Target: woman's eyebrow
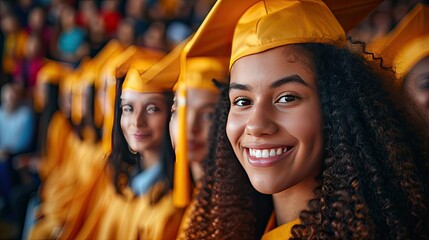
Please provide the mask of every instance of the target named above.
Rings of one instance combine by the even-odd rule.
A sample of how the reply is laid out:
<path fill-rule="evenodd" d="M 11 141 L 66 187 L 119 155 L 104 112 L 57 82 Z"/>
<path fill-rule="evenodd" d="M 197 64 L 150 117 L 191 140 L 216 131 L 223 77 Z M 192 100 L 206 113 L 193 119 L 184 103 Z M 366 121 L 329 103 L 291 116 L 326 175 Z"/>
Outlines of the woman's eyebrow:
<path fill-rule="evenodd" d="M 251 91 L 253 89 L 249 86 L 244 84 L 234 83 L 230 83 L 229 89 L 232 90 L 232 89 L 239 90 L 247 91 Z"/>
<path fill-rule="evenodd" d="M 300 76 L 295 74 L 296 75 L 287 76 L 278 80 L 274 82 L 270 85 L 270 88 L 277 88 L 285 84 L 292 83 L 294 83 L 309 87 L 310 87 Z"/>
<path fill-rule="evenodd" d="M 309 87 L 310 87 L 308 83 L 307 83 L 298 75 L 290 75 L 292 76 L 287 76 L 278 80 L 274 82 L 270 85 L 270 88 L 277 88 L 285 84 L 292 83 L 294 83 Z M 229 90 L 236 89 L 234 90 L 251 91 L 252 89 L 252 87 L 248 85 L 237 83 L 231 83 L 229 87 L 231 89 Z"/>

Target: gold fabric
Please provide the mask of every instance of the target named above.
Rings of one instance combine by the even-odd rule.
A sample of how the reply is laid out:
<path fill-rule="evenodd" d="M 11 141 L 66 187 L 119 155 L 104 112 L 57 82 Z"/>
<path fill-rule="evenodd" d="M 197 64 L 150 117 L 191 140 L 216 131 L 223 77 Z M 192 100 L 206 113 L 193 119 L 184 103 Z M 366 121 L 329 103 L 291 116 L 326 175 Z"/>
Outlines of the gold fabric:
<path fill-rule="evenodd" d="M 132 90 L 138 92 L 144 93 L 153 92 L 160 92 L 171 91 L 173 87 L 177 80 L 176 78 L 157 78 L 156 75 L 152 78 L 148 78 L 144 73 L 154 65 L 160 61 L 158 56 L 153 57 L 151 56 L 142 56 L 142 58 L 138 58 L 133 61 L 130 65 L 130 67 L 126 74 L 124 82 L 122 86 L 122 90 Z"/>
<path fill-rule="evenodd" d="M 348 1 L 336 0 L 301 0 L 242 0 L 238 2 L 234 0 L 221 0 L 216 3 L 191 41 L 188 57 L 199 56 L 218 56 L 231 57 L 230 66 L 238 58 L 261 51 L 287 44 L 307 42 L 333 42 L 345 39 L 344 32 L 350 30 L 379 4 L 381 0 Z M 259 28 L 258 23 L 273 24 L 263 29 Z M 242 42 L 244 46 L 239 46 L 233 42 Z M 291 20 L 291 22 L 284 22 L 284 18 Z M 263 32 L 255 32 L 256 27 Z M 283 22 L 283 24 L 278 26 L 276 22 Z M 314 19 L 310 16 L 314 13 Z M 243 34 L 238 37 L 238 33 Z"/>
<path fill-rule="evenodd" d="M 402 79 L 412 68 L 416 64 L 425 57 L 429 55 L 429 7 L 422 4 L 418 4 L 412 9 L 390 33 L 373 44 L 372 51 L 376 52 L 383 58 L 383 62 L 385 65 L 394 67 L 395 69 L 399 84 L 402 84 Z"/>
<path fill-rule="evenodd" d="M 174 167 L 174 176 L 173 195 L 174 205 L 181 208 L 185 207 L 189 204 L 190 200 L 191 183 L 190 178 L 190 170 L 189 163 L 187 157 L 187 140 L 186 131 L 187 127 L 186 122 L 186 88 L 182 86 L 176 89 L 177 105 L 176 109 L 177 111 L 178 131 L 177 136 L 178 134 L 177 145 L 175 150 L 176 154 L 176 161 Z"/>
<path fill-rule="evenodd" d="M 71 70 L 68 66 L 55 61 L 49 60 L 45 60 L 44 64 L 37 74 L 36 79 L 36 87 L 43 87 L 44 84 L 51 84 L 58 85 L 62 83 L 67 74 L 69 74 Z M 33 100 L 34 110 L 37 112 L 42 112 L 45 105 L 43 101 L 44 97 L 41 92 L 36 90 L 37 91 L 33 91 Z"/>
<path fill-rule="evenodd" d="M 38 220 L 32 229 L 29 236 L 30 239 L 72 239 L 70 237 L 77 227 L 83 224 L 84 219 L 82 213 L 84 211 L 94 185 L 94 179 L 98 178 L 105 164 L 104 154 L 99 145 L 81 141 L 75 134 L 69 134 L 66 141 L 66 145 L 63 153 L 64 159 L 58 159 L 58 162 L 42 185 L 40 192 L 41 203 L 37 215 Z"/>
<path fill-rule="evenodd" d="M 71 78 L 67 80 L 70 81 L 71 87 L 72 98 L 71 107 L 71 119 L 74 124 L 78 125 L 82 121 L 83 115 L 82 108 L 83 110 L 83 97 L 84 85 L 82 77 L 82 73 L 86 71 L 90 66 L 90 60 L 88 59 L 83 59 L 78 68 L 73 72 Z"/>
<path fill-rule="evenodd" d="M 127 240 L 142 239 L 166 240 L 175 239 L 182 214 L 182 212 L 173 207 L 171 194 L 167 194 L 155 204 L 150 204 L 150 194 L 138 197 L 128 187 L 123 191 L 123 195 L 118 194 L 112 184 L 112 177 L 109 169 L 105 168 L 104 170 L 94 182 L 90 192 L 87 195 L 87 200 L 81 210 L 79 217 L 65 228 L 60 236 L 61 239 L 123 239 Z M 163 183 L 158 183 L 150 190 L 152 191 L 161 188 Z"/>
<path fill-rule="evenodd" d="M 42 155 L 42 160 L 40 164 L 39 171 L 39 175 L 43 183 L 48 177 L 57 167 L 63 159 L 68 157 L 64 155 L 67 141 L 70 135 L 72 130 L 70 125 L 68 121 L 65 117 L 62 112 L 58 111 L 52 116 L 48 128 L 46 141 L 45 151 Z"/>
<path fill-rule="evenodd" d="M 89 81 L 94 81 L 94 85 L 97 96 L 96 98 L 99 98 L 100 92 L 104 91 L 103 87 L 105 86 L 103 83 L 101 75 L 101 70 L 106 63 L 111 61 L 124 50 L 124 46 L 118 41 L 114 39 L 109 41 L 109 42 L 93 59 L 93 67 L 91 75 L 87 77 L 94 80 L 86 80 Z M 103 123 L 104 119 L 103 105 L 99 99 L 96 99 L 94 106 L 94 122 L 97 127 L 101 127 Z"/>
<path fill-rule="evenodd" d="M 185 63 L 186 67 L 185 73 L 181 73 L 180 82 L 179 80 L 178 84 L 186 84 L 187 88 L 201 89 L 215 92 L 219 92 L 218 88 L 214 84 L 211 80 L 215 79 L 220 82 L 226 82 L 228 73 L 228 69 L 224 67 L 228 62 L 227 58 L 200 57 L 199 57 L 195 57 L 191 58 L 187 58 Z"/>
<path fill-rule="evenodd" d="M 285 239 L 289 239 L 293 237 L 291 233 L 291 230 L 294 225 L 299 223 L 299 219 L 295 221 L 291 222 L 278 227 L 266 233 L 262 236 L 261 240 L 272 240 Z"/>
<path fill-rule="evenodd" d="M 293 237 L 291 233 L 291 230 L 294 225 L 299 224 L 300 224 L 300 220 L 298 219 L 295 220 L 287 223 L 280 226 L 276 227 L 275 218 L 275 214 L 273 213 L 267 225 L 265 232 L 261 238 L 261 240 L 270 240 L 285 239 L 289 239 Z"/>
<path fill-rule="evenodd" d="M 342 27 L 328 7 L 321 1 L 266 1 L 258 2 L 249 8 L 240 18 L 235 28 L 232 47 L 231 61 L 231 66 L 238 58 L 260 52 L 280 46 L 296 43 L 315 42 L 338 44 L 345 42 L 345 33 Z M 284 32 L 279 29 L 285 28 Z"/>

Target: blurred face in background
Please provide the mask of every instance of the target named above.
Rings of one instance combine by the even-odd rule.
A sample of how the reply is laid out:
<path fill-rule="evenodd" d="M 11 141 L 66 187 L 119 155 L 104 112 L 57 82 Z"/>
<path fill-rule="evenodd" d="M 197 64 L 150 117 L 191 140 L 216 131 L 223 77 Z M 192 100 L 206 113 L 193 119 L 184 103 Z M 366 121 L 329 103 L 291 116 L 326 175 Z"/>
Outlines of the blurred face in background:
<path fill-rule="evenodd" d="M 209 135 L 213 120 L 213 116 L 215 112 L 215 107 L 219 98 L 219 94 L 213 91 L 198 89 L 191 89 L 187 89 L 187 97 L 186 118 L 187 122 L 186 126 L 187 132 L 187 137 L 188 159 L 191 162 L 201 163 L 207 155 L 209 150 Z M 176 109 L 177 100 L 176 98 L 171 112 L 173 112 L 170 123 L 170 134 L 172 138 L 173 147 L 177 146 L 178 134 L 178 121 Z"/>
<path fill-rule="evenodd" d="M 65 6 L 62 10 L 60 16 L 60 22 L 63 29 L 63 31 L 65 31 L 69 30 L 75 26 L 75 13 L 74 9 L 69 6 Z"/>
<path fill-rule="evenodd" d="M 167 106 L 166 100 L 164 95 L 160 93 L 141 93 L 130 90 L 126 90 L 122 92 L 121 99 L 121 106 L 122 112 L 120 125 L 125 138 L 130 148 L 142 155 L 146 151 L 159 151 L 165 134 L 168 112 L 170 110 Z"/>
<path fill-rule="evenodd" d="M 125 46 L 130 46 L 128 45 L 134 44 L 135 40 L 135 33 L 133 23 L 131 20 L 122 20 L 119 25 L 117 31 L 116 36 L 119 41 Z"/>
<path fill-rule="evenodd" d="M 404 88 L 410 95 L 415 101 L 416 105 L 429 120 L 429 56 L 428 56 L 422 60 L 415 65 L 410 71 L 406 77 L 405 76 Z"/>
<path fill-rule="evenodd" d="M 35 8 L 30 12 L 28 20 L 28 24 L 33 31 L 40 31 L 43 27 L 45 23 L 45 15 L 44 11 L 40 8 Z"/>
<path fill-rule="evenodd" d="M 19 105 L 20 100 L 21 87 L 15 84 L 7 84 L 5 85 L 4 85 L 1 91 L 1 94 L 2 106 L 6 111 L 7 112 L 11 113 L 15 111 Z"/>
<path fill-rule="evenodd" d="M 2 16 L 1 23 L 1 27 L 2 31 L 6 34 L 9 34 L 14 32 L 18 29 L 18 25 L 17 21 L 12 15 L 8 14 L 4 15 L 6 16 Z"/>
<path fill-rule="evenodd" d="M 26 44 L 25 51 L 25 55 L 27 59 L 32 59 L 40 55 L 39 53 L 40 53 L 41 44 L 39 39 L 38 38 L 34 36 L 31 36 L 27 39 Z"/>

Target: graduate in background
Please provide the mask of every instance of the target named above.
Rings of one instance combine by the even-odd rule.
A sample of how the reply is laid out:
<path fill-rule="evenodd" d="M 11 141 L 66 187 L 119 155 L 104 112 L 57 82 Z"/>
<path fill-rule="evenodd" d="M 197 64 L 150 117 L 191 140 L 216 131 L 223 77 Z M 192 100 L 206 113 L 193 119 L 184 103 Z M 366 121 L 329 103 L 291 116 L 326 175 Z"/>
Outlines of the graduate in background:
<path fill-rule="evenodd" d="M 309 239 L 336 239 L 428 238 L 428 196 L 427 136 L 415 129 L 409 115 L 404 114 L 401 102 L 394 102 L 380 82 L 387 77 L 381 67 L 365 60 L 361 52 L 355 53 L 348 48 L 345 31 L 351 28 L 377 5 L 380 1 L 361 1 L 357 2 L 304 0 L 247 0 L 243 1 L 219 0 L 196 34 L 212 43 L 209 50 L 197 52 L 198 55 L 230 56 L 230 85 L 222 95 L 218 115 L 214 123 L 216 133 L 202 186 L 197 198 L 196 207 L 186 233 L 188 239 Z"/>
<path fill-rule="evenodd" d="M 89 61 L 83 61 L 78 68 L 70 72 L 65 76 L 60 75 L 63 79 L 60 80 L 60 107 L 61 111 L 54 114 L 48 129 L 48 134 L 46 142 L 46 155 L 42 156 L 39 173 L 41 177 L 42 183 L 40 191 L 40 197 L 41 203 L 36 215 L 37 221 L 29 234 L 29 239 L 42 238 L 56 238 L 60 236 L 65 226 L 76 220 L 80 213 L 75 209 L 80 207 L 85 201 L 84 197 L 89 188 L 88 181 L 93 174 L 93 180 L 100 168 L 101 164 L 96 165 L 97 159 L 101 158 L 102 154 L 98 149 L 95 144 L 89 144 L 82 138 L 81 129 L 79 128 L 82 118 L 82 94 L 83 86 L 80 77 L 84 69 L 88 67 Z M 60 67 L 51 66 L 50 73 L 46 72 L 41 72 L 49 75 L 61 71 L 66 71 Z M 85 165 L 81 164 L 85 161 Z"/>
<path fill-rule="evenodd" d="M 382 56 L 384 65 L 392 67 L 396 73 L 397 79 L 393 85 L 400 88 L 413 99 L 418 110 L 422 112 L 429 121 L 429 5 L 418 4 L 411 10 L 391 32 L 381 39 L 374 43 L 374 51 Z"/>
<path fill-rule="evenodd" d="M 187 208 L 182 221 L 178 238 L 189 223 L 189 214 L 193 209 L 191 202 L 201 186 L 201 182 L 204 175 L 203 162 L 207 157 L 210 147 L 209 139 L 211 126 L 214 118 L 215 108 L 220 96 L 219 86 L 226 83 L 228 71 L 227 66 L 228 59 L 221 57 L 187 57 L 193 53 L 187 51 L 193 43 L 195 39 L 191 39 L 183 51 L 180 59 L 181 71 L 179 80 L 175 87 L 176 98 L 172 110 L 172 117 L 170 123 L 170 133 L 176 154 L 174 192 L 173 196 L 175 205 L 181 208 Z"/>
<path fill-rule="evenodd" d="M 168 131 L 168 123 L 173 96 L 172 89 L 178 77 L 163 77 L 155 74 L 150 77 L 144 73 L 160 60 L 140 52 L 133 55 L 117 68 L 116 77 L 117 81 L 116 88 L 115 112 L 113 124 L 112 151 L 108 156 L 108 161 L 103 171 L 94 183 L 87 202 L 82 208 L 82 223 L 70 227 L 63 233 L 62 238 L 85 239 L 175 239 L 182 212 L 173 206 L 171 196 L 174 155 L 170 142 Z M 130 67 L 123 72 L 125 66 Z"/>

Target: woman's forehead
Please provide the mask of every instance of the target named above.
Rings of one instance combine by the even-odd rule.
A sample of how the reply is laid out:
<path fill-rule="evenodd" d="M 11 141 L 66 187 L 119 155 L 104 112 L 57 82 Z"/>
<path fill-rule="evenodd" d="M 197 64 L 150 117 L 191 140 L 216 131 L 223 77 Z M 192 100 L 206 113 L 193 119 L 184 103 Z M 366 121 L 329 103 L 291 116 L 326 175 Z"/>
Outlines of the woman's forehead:
<path fill-rule="evenodd" d="M 262 52 L 257 54 L 249 55 L 237 60 L 232 67 L 231 72 L 231 83 L 244 83 L 253 84 L 262 81 L 266 83 L 272 81 L 281 79 L 290 76 L 297 75 L 304 79 L 315 79 L 315 68 L 309 51 L 301 46 L 291 45 L 287 45 Z"/>
<path fill-rule="evenodd" d="M 143 93 L 131 90 L 124 90 L 121 95 L 121 100 L 126 100 L 145 101 L 164 101 L 164 95 L 161 93 Z"/>

